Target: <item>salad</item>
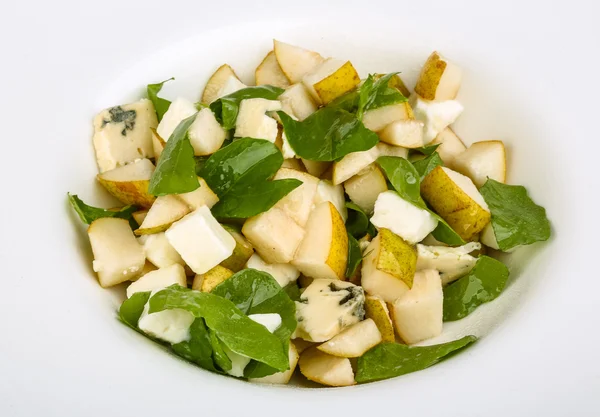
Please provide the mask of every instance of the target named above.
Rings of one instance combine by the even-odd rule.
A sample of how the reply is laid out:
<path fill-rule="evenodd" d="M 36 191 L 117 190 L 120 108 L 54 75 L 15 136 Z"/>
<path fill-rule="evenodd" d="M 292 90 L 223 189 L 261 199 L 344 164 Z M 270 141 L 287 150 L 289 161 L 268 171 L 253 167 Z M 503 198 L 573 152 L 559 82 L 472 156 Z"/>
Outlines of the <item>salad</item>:
<path fill-rule="evenodd" d="M 464 110 L 456 98 L 463 74 L 460 68 L 435 51 L 429 57 L 411 94 L 399 73 L 359 75 L 353 64 L 275 40 L 272 49 L 256 69 L 254 87 L 244 84 L 229 65 L 221 65 L 209 79 L 198 103 L 182 96 L 171 101 L 159 95 L 165 81 L 147 86 L 147 98 L 101 111 L 95 118 L 93 140 L 99 171 L 97 181 L 124 206 L 108 209 L 89 206 L 75 195 L 68 195 L 72 206 L 87 225 L 99 285 L 106 288 L 126 283 L 126 297 L 117 314 L 122 322 L 195 365 L 214 372 L 262 383 L 287 384 L 295 373 L 325 386 L 345 386 L 390 378 L 429 367 L 476 341 L 471 335 L 444 344 L 432 345 L 426 341 L 441 334 L 445 322 L 460 320 L 501 294 L 509 277 L 509 269 L 493 255 L 549 239 L 551 231 L 544 209 L 533 202 L 523 186 L 506 184 L 506 151 L 501 140 L 480 141 L 466 147 L 450 126 Z"/>

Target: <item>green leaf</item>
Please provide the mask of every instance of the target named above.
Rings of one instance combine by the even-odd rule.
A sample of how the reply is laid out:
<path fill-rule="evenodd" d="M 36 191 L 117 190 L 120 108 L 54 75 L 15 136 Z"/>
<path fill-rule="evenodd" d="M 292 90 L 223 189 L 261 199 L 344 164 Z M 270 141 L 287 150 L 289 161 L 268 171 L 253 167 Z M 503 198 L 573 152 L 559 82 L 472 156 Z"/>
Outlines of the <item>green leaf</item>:
<path fill-rule="evenodd" d="M 359 244 L 352 234 L 348 233 L 348 260 L 346 272 L 346 277 L 349 278 L 353 277 L 358 267 L 362 260 L 362 252 L 360 248 Z"/>
<path fill-rule="evenodd" d="M 169 81 L 174 80 L 174 78 L 171 78 L 156 84 L 151 84 L 147 85 L 147 95 L 153 104 L 157 117 L 158 121 L 160 122 L 170 106 L 171 102 L 163 98 L 158 97 L 158 94 L 161 90 L 164 84 Z"/>
<path fill-rule="evenodd" d="M 206 325 L 225 346 L 234 352 L 270 366 L 279 371 L 289 370 L 289 365 L 287 352 L 283 352 L 281 343 L 277 336 L 271 333 L 263 326 L 250 319 L 229 300 L 214 294 L 194 291 L 177 285 L 173 285 L 160 291 L 149 299 L 149 314 L 169 309 L 182 309 L 191 313 L 197 318 L 204 318 Z M 213 352 L 216 347 L 213 342 Z"/>
<path fill-rule="evenodd" d="M 348 233 L 358 239 L 363 237 L 368 233 L 371 237 L 375 237 L 377 235 L 377 231 L 370 222 L 365 212 L 357 205 L 351 202 L 346 202 L 345 206 L 348 210 L 348 216 L 346 222 L 346 228 Z"/>
<path fill-rule="evenodd" d="M 397 89 L 389 86 L 390 79 L 399 73 L 396 72 L 385 75 L 374 81 L 374 77 L 371 73 L 359 89 L 359 97 L 358 102 L 357 117 L 361 120 L 365 111 L 379 108 L 399 103 L 406 102 L 407 98 Z"/>
<path fill-rule="evenodd" d="M 176 354 L 197 365 L 205 369 L 213 371 L 217 371 L 213 362 L 213 351 L 210 334 L 203 319 L 201 318 L 196 318 L 190 327 L 190 339 L 187 341 L 172 345 L 172 349 Z"/>
<path fill-rule="evenodd" d="M 282 319 L 282 325 L 273 332 L 281 342 L 284 355 L 288 357 L 289 340 L 297 325 L 295 314 L 295 304 L 290 298 L 285 291 L 270 274 L 252 269 L 243 269 L 213 289 L 211 293 L 225 298 L 231 301 L 243 312 L 248 315 L 253 314 L 264 314 L 275 313 L 280 315 Z M 245 370 L 245 376 L 249 378 L 258 378 L 276 373 L 278 369 L 256 362 L 251 362 Z"/>
<path fill-rule="evenodd" d="M 467 316 L 480 305 L 493 300 L 498 297 L 503 290 L 509 275 L 509 269 L 501 262 L 487 256 L 482 256 L 478 259 L 474 268 L 467 274 L 444 288 L 444 304 L 443 309 L 444 321 L 452 321 L 461 319 Z"/>
<path fill-rule="evenodd" d="M 428 145 L 423 147 L 415 148 L 414 150 L 428 156 L 434 153 L 441 144 L 436 144 L 432 145 Z"/>
<path fill-rule="evenodd" d="M 323 107 L 302 121 L 296 121 L 282 111 L 278 112 L 282 122 L 287 139 L 297 155 L 302 158 L 314 161 L 331 161 L 338 160 L 352 152 L 366 151 L 376 145 L 379 141 L 377 134 L 366 128 L 359 119 L 347 111 L 337 108 Z"/>
<path fill-rule="evenodd" d="M 301 184 L 301 181 L 290 179 L 274 181 L 268 181 L 277 171 L 283 163 L 283 156 L 274 144 L 266 140 L 247 138 L 242 138 L 217 151 L 206 160 L 200 171 L 200 175 L 219 198 L 219 202 L 212 209 L 214 216 L 222 218 L 245 218 L 253 216 L 268 210 L 279 200 Z"/>
<path fill-rule="evenodd" d="M 209 107 L 214 113 L 217 119 L 226 130 L 233 129 L 235 125 L 239 111 L 241 101 L 245 99 L 258 98 L 263 98 L 269 100 L 276 100 L 284 91 L 283 89 L 268 85 L 263 85 L 259 86 L 245 88 L 220 98 L 211 103 Z"/>
<path fill-rule="evenodd" d="M 362 356 L 358 358 L 356 375 L 355 380 L 360 383 L 369 382 L 387 379 L 417 371 L 427 368 L 439 362 L 451 353 L 455 352 L 468 346 L 478 339 L 474 336 L 466 336 L 460 339 L 446 343 L 437 345 L 418 347 L 410 347 L 402 344 L 394 343 L 383 343 L 376 346 L 368 351 Z"/>
<path fill-rule="evenodd" d="M 137 331 L 138 329 L 138 321 L 150 296 L 151 292 L 137 292 L 123 302 L 120 307 L 119 312 L 119 317 L 121 321 Z"/>
<path fill-rule="evenodd" d="M 479 190 L 490 209 L 491 215 L 491 222 L 500 250 L 506 251 L 518 246 L 531 244 L 540 241 L 546 241 L 551 236 L 551 227 L 544 208 L 534 203 L 523 186 L 508 185 L 489 179 Z"/>
<path fill-rule="evenodd" d="M 384 156 L 378 158 L 377 162 L 385 173 L 393 187 L 400 197 L 417 207 L 429 211 L 438 221 L 438 225 L 432 233 L 435 238 L 440 241 L 452 246 L 460 246 L 466 243 L 447 223 L 444 219 L 429 209 L 420 195 L 420 175 L 416 168 L 405 158 Z"/>
<path fill-rule="evenodd" d="M 159 158 L 156 168 L 151 177 L 149 187 L 149 193 L 156 196 L 160 196 L 170 194 L 179 194 L 193 191 L 199 187 L 199 184 L 195 169 L 196 165 L 193 148 L 187 136 L 187 131 L 196 118 L 195 114 L 181 121 L 167 141 L 166 145 Z"/>
<path fill-rule="evenodd" d="M 356 113 L 358 107 L 359 97 L 358 90 L 355 89 L 337 98 L 328 104 L 326 107 L 339 109 L 346 111 L 350 113 Z"/>
<path fill-rule="evenodd" d="M 300 301 L 300 295 L 301 295 L 299 286 L 296 282 L 292 282 L 283 288 L 283 289 L 291 300 L 294 301 Z"/>
<path fill-rule="evenodd" d="M 132 215 L 138 208 L 132 205 L 128 205 L 117 210 L 113 210 L 93 207 L 86 204 L 76 195 L 73 195 L 69 193 L 68 196 L 70 204 L 77 213 L 82 221 L 87 224 L 91 224 L 95 220 L 100 218 L 109 217 L 119 218 L 128 220 L 133 229 L 138 227 Z"/>
<path fill-rule="evenodd" d="M 209 334 L 210 342 L 212 349 L 212 357 L 215 363 L 218 367 L 224 371 L 230 371 L 232 368 L 232 362 L 225 350 L 223 346 L 222 342 L 218 337 L 215 331 L 209 329 Z"/>
<path fill-rule="evenodd" d="M 422 181 L 424 177 L 432 171 L 435 167 L 440 166 L 444 166 L 443 162 L 441 158 L 437 152 L 433 152 L 433 153 L 423 159 L 412 162 L 413 165 L 419 174 Z"/>

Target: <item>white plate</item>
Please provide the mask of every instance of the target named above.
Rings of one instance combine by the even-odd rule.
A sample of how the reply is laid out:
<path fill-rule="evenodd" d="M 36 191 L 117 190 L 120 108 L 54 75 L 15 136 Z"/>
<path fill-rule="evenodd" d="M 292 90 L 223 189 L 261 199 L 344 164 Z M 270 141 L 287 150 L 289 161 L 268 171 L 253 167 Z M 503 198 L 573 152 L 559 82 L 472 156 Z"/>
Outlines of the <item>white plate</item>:
<path fill-rule="evenodd" d="M 598 5 L 574 0 L 562 9 L 545 2 L 506 1 L 494 3 L 456 1 L 374 2 L 236 2 L 208 4 L 188 1 L 108 1 L 93 3 L 66 0 L 6 7 L 0 31 L 3 40 L 2 81 L 2 220 L 0 252 L 2 284 L 0 308 L 0 416 L 26 416 L 187 415 L 355 415 L 382 412 L 427 416 L 597 415 L 600 371 L 597 355 L 600 281 L 594 248 L 598 233 L 598 96 Z M 94 181 L 96 170 L 91 142 L 91 117 L 102 108 L 141 96 L 145 84 L 176 76 L 163 93 L 170 98 L 180 94 L 196 99 L 207 76 L 220 64 L 228 61 L 248 82 L 256 65 L 269 49 L 272 36 L 353 61 L 361 73 L 402 70 L 411 84 L 429 51 L 439 49 L 466 69 L 460 98 L 466 109 L 455 129 L 468 142 L 498 138 L 509 144 L 509 182 L 526 185 L 535 200 L 546 207 L 555 232 L 551 241 L 517 253 L 511 261 L 514 279 L 504 295 L 463 321 L 448 327 L 443 339 L 472 332 L 485 336 L 472 348 L 433 368 L 389 381 L 350 388 L 316 390 L 257 386 L 209 373 L 177 360 L 115 321 L 116 296 L 99 288 L 91 272 L 89 243 L 67 204 L 66 191 L 76 192 L 86 201 L 99 204 L 111 202 Z"/>

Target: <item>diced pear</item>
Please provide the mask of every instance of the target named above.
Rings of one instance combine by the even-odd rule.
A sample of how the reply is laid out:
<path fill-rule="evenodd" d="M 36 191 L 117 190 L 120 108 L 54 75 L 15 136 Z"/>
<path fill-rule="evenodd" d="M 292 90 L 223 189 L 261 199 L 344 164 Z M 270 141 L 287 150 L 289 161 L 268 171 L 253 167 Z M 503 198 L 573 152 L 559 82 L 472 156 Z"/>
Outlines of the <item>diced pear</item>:
<path fill-rule="evenodd" d="M 183 266 L 174 263 L 173 265 L 150 272 L 146 274 L 135 282 L 129 285 L 127 289 L 127 297 L 130 298 L 134 293 L 141 292 L 152 291 L 162 289 L 174 284 L 175 284 L 185 287 L 187 286 L 187 280 Z"/>
<path fill-rule="evenodd" d="M 299 357 L 299 353 L 293 342 L 289 342 L 289 347 L 288 355 L 289 361 L 289 370 L 283 372 L 279 372 L 271 375 L 260 378 L 254 378 L 248 380 L 256 383 L 273 384 L 288 384 L 295 370 L 298 363 Z"/>
<path fill-rule="evenodd" d="M 303 274 L 315 278 L 344 279 L 348 258 L 348 238 L 343 219 L 334 205 L 329 202 L 322 202 L 312 211 L 306 225 L 306 233 L 302 242 L 298 248 L 292 264 L 298 268 Z"/>
<path fill-rule="evenodd" d="M 222 225 L 231 235 L 234 239 L 236 244 L 231 256 L 223 261 L 221 265 L 235 272 L 242 270 L 249 259 L 254 253 L 254 249 L 248 240 L 236 229 L 227 225 Z"/>
<path fill-rule="evenodd" d="M 351 201 L 358 205 L 364 211 L 368 214 L 372 213 L 377 199 L 379 195 L 388 190 L 386 180 L 382 172 L 375 164 L 372 164 L 348 180 L 344 184 L 344 188 Z"/>
<path fill-rule="evenodd" d="M 307 341 L 303 339 L 297 338 L 292 340 L 292 341 L 296 348 L 299 354 L 300 354 L 304 351 L 314 346 L 316 344 L 313 342 Z"/>
<path fill-rule="evenodd" d="M 483 141 L 474 143 L 466 150 L 455 158 L 454 163 L 454 169 L 472 179 L 474 183 L 477 187 L 482 187 L 489 178 L 504 183 L 506 178 L 506 154 L 504 145 L 502 141 L 493 140 L 491 141 Z"/>
<path fill-rule="evenodd" d="M 154 203 L 156 197 L 148 193 L 148 188 L 151 176 L 155 168 L 151 161 L 147 159 L 140 159 L 130 164 L 102 173 L 97 176 L 98 180 L 107 190 L 111 194 L 124 204 L 130 204 L 137 205 L 148 208 Z"/>
<path fill-rule="evenodd" d="M 415 87 L 415 92 L 427 100 L 435 100 L 439 101 L 448 100 L 453 100 L 456 96 L 461 85 L 462 73 L 461 68 L 447 60 L 435 50 L 428 58 L 422 69 L 421 73 Z"/>
<path fill-rule="evenodd" d="M 399 120 L 388 125 L 378 133 L 380 139 L 385 142 L 392 145 L 408 148 L 416 148 L 424 146 L 423 137 L 424 123 L 416 120 Z"/>
<path fill-rule="evenodd" d="M 218 98 L 218 94 L 229 78 L 232 77 L 239 79 L 233 70 L 229 65 L 225 64 L 217 69 L 209 79 L 204 89 L 201 100 L 202 104 L 208 104 Z"/>
<path fill-rule="evenodd" d="M 423 135 L 423 145 L 429 145 L 438 135 L 441 132 L 454 122 L 460 115 L 464 109 L 462 105 L 457 101 L 452 100 L 442 101 L 431 101 L 425 100 L 414 93 L 410 99 L 415 118 L 419 121 L 423 122 L 424 126 Z"/>
<path fill-rule="evenodd" d="M 375 296 L 367 296 L 365 299 L 365 307 L 366 317 L 375 323 L 381 335 L 383 342 L 395 342 L 395 334 L 393 325 L 386 302 L 382 298 Z"/>
<path fill-rule="evenodd" d="M 338 97 L 354 89 L 360 82 L 360 77 L 350 61 L 345 62 L 340 60 L 329 58 L 324 63 L 308 74 L 303 77 L 302 81 L 316 102 L 326 105 Z"/>
<path fill-rule="evenodd" d="M 238 116 L 236 120 L 235 137 L 248 137 L 268 140 L 275 144 L 278 133 L 278 126 L 276 120 L 266 115 L 265 112 L 272 111 L 281 110 L 281 103 L 276 100 L 269 100 L 261 98 L 246 99 L 241 101 Z"/>
<path fill-rule="evenodd" d="M 314 204 L 317 205 L 323 202 L 328 201 L 334 205 L 340 214 L 344 222 L 346 221 L 348 213 L 345 204 L 344 186 L 340 185 L 334 185 L 328 180 L 320 180 L 318 185 L 316 194 L 314 200 Z"/>
<path fill-rule="evenodd" d="M 468 177 L 444 167 L 438 166 L 429 173 L 423 180 L 421 184 L 421 193 L 423 197 L 442 218 L 465 240 L 469 240 L 478 233 L 489 223 L 491 216 L 487 204 L 473 183 Z"/>
<path fill-rule="evenodd" d="M 301 160 L 294 158 L 287 158 L 289 159 L 284 159 L 284 161 L 281 167 L 282 168 L 287 168 L 302 172 L 306 172 L 305 168 L 301 161 Z"/>
<path fill-rule="evenodd" d="M 313 71 L 325 61 L 322 56 L 315 52 L 307 50 L 303 48 L 275 40 L 274 41 L 274 52 L 277 60 L 283 72 L 292 83 L 299 83 L 305 75 Z"/>
<path fill-rule="evenodd" d="M 281 209 L 297 223 L 303 227 L 306 223 L 310 214 L 319 182 L 318 178 L 306 173 L 287 168 L 280 168 L 274 176 L 274 180 L 289 179 L 296 179 L 302 181 L 301 185 L 279 200 L 275 206 Z"/>
<path fill-rule="evenodd" d="M 456 157 L 464 151 L 466 150 L 466 147 L 460 138 L 455 133 L 452 129 L 448 127 L 441 131 L 429 145 L 441 144 L 435 149 L 444 163 L 448 168 L 454 169 L 454 162 Z"/>
<path fill-rule="evenodd" d="M 317 349 L 323 352 L 333 356 L 349 358 L 355 358 L 361 356 L 367 351 L 378 344 L 382 342 L 382 336 L 375 322 L 368 318 L 349 327 L 348 327 L 328 341 L 318 346 Z"/>
<path fill-rule="evenodd" d="M 232 255 L 236 242 L 229 232 L 222 227 L 212 215 L 208 207 L 202 206 L 171 225 L 167 231 L 166 236 L 169 242 L 181 256 L 188 266 L 197 274 L 203 274 L 216 266 Z"/>
<path fill-rule="evenodd" d="M 376 146 L 379 152 L 379 156 L 388 156 L 401 157 L 406 159 L 408 156 L 408 149 L 398 146 L 394 146 L 383 142 L 379 142 Z"/>
<path fill-rule="evenodd" d="M 441 280 L 437 271 L 433 270 L 424 270 L 416 273 L 415 275 L 412 289 L 395 301 L 393 307 L 394 312 L 393 317 L 395 328 L 399 335 L 405 343 L 412 344 L 437 336 L 442 333 L 443 315 L 443 293 Z"/>
<path fill-rule="evenodd" d="M 168 141 L 178 125 L 185 119 L 194 115 L 197 111 L 196 107 L 192 101 L 182 97 L 177 97 L 170 105 L 167 111 L 163 116 L 156 130 L 158 136 L 164 141 Z"/>
<path fill-rule="evenodd" d="M 160 233 L 168 229 L 172 223 L 180 219 L 190 212 L 190 210 L 184 202 L 174 195 L 166 195 L 164 196 L 159 196 L 153 204 L 144 220 L 140 226 L 135 232 L 136 235 Z"/>
<path fill-rule="evenodd" d="M 288 263 L 292 260 L 297 249 L 304 236 L 304 230 L 289 216 L 282 210 L 276 207 L 273 207 L 268 211 L 247 219 L 242 228 L 242 232 L 251 243 L 262 258 L 269 263 Z"/>
<path fill-rule="evenodd" d="M 155 271 L 158 269 L 157 267 L 147 260 L 146 261 L 139 276 L 131 278 L 130 281 L 134 282 L 138 280 L 150 272 Z"/>
<path fill-rule="evenodd" d="M 152 141 L 155 160 L 158 160 L 163 150 L 166 145 L 166 142 L 157 132 L 155 128 L 151 129 L 152 135 Z"/>
<path fill-rule="evenodd" d="M 154 158 L 151 129 L 157 127 L 157 118 L 152 102 L 147 99 L 142 99 L 136 102 L 106 109 L 100 112 L 94 119 L 94 133 L 93 140 L 98 166 L 101 173 L 112 170 L 141 158 Z"/>
<path fill-rule="evenodd" d="M 220 265 L 218 265 L 203 274 L 197 274 L 193 280 L 192 289 L 204 292 L 211 292 L 215 287 L 223 282 L 232 276 L 234 272 Z"/>
<path fill-rule="evenodd" d="M 235 76 L 229 76 L 225 81 L 222 87 L 218 90 L 216 98 L 220 98 L 228 95 L 248 87 L 243 83 Z"/>
<path fill-rule="evenodd" d="M 185 267 L 185 263 L 181 257 L 168 241 L 164 232 L 160 233 L 143 235 L 138 238 L 138 242 L 143 246 L 147 260 L 159 268 L 165 268 L 175 264 L 179 264 Z"/>
<path fill-rule="evenodd" d="M 395 75 L 391 77 L 389 82 L 388 85 L 390 87 L 395 88 L 402 93 L 405 97 L 409 97 L 410 96 L 410 92 L 402 79 L 399 74 L 395 74 Z"/>
<path fill-rule="evenodd" d="M 272 264 L 266 263 L 258 254 L 254 254 L 247 260 L 247 268 L 255 269 L 270 274 L 278 283 L 282 288 L 297 280 L 300 274 L 297 268 L 290 264 Z"/>
<path fill-rule="evenodd" d="M 109 287 L 135 278 L 140 275 L 145 263 L 144 251 L 135 238 L 128 221 L 124 219 L 114 218 L 101 218 L 92 222 L 88 229 L 88 233 L 94 257 L 93 268 L 98 275 L 99 284 L 103 287 Z"/>
<path fill-rule="evenodd" d="M 255 81 L 257 86 L 262 85 L 271 85 L 276 87 L 285 88 L 290 85 L 289 80 L 283 72 L 276 58 L 274 51 L 270 51 L 258 66 L 255 71 Z"/>
<path fill-rule="evenodd" d="M 415 206 L 402 198 L 394 191 L 386 191 L 378 195 L 374 208 L 374 213 L 371 219 L 372 224 L 379 228 L 386 228 L 398 235 L 411 244 L 419 242 L 423 239 L 437 227 L 438 221 L 429 211 Z"/>
<path fill-rule="evenodd" d="M 306 88 L 302 83 L 298 83 L 287 88 L 278 98 L 282 104 L 282 110 L 291 116 L 295 117 L 300 121 L 305 119 L 317 110 L 317 105 Z"/>
<path fill-rule="evenodd" d="M 387 302 L 393 302 L 411 288 L 416 268 L 417 255 L 415 249 L 401 238 L 387 229 L 382 228 L 366 249 L 363 261 L 361 283 L 366 292 L 370 295 L 378 296 Z"/>
<path fill-rule="evenodd" d="M 302 374 L 309 380 L 328 386 L 350 386 L 355 384 L 354 374 L 349 358 L 336 357 L 322 352 L 315 348 L 310 348 L 302 353 L 299 360 L 299 368 Z"/>
<path fill-rule="evenodd" d="M 375 146 L 366 151 L 351 153 L 345 156 L 338 162 L 334 162 L 333 169 L 333 184 L 336 185 L 340 184 L 358 173 L 371 164 L 376 161 L 379 156 L 379 149 Z"/>
<path fill-rule="evenodd" d="M 133 213 L 132 212 L 132 216 L 138 225 L 141 225 L 146 216 L 147 216 L 148 210 L 139 210 Z"/>
<path fill-rule="evenodd" d="M 204 108 L 199 111 L 194 121 L 188 130 L 187 134 L 196 156 L 203 156 L 212 154 L 221 148 L 227 136 L 227 133 L 216 119 L 214 113 L 208 108 Z"/>
<path fill-rule="evenodd" d="M 481 249 L 481 244 L 477 242 L 471 242 L 457 248 L 441 246 L 428 246 L 417 243 L 417 271 L 432 269 L 438 270 L 443 286 L 468 273 L 475 265 L 477 259 L 469 254 L 475 251 Z"/>
<path fill-rule="evenodd" d="M 198 177 L 200 187 L 193 191 L 187 193 L 181 194 L 177 194 L 177 197 L 181 199 L 188 207 L 192 211 L 193 211 L 205 205 L 209 208 L 212 208 L 219 200 L 218 196 L 213 192 L 205 181 L 200 177 Z"/>
<path fill-rule="evenodd" d="M 371 110 L 368 110 L 364 113 L 362 121 L 365 127 L 375 132 L 378 132 L 382 130 L 388 125 L 396 121 L 409 120 L 414 119 L 412 108 L 408 102 L 395 104 L 386 106 Z"/>
<path fill-rule="evenodd" d="M 305 167 L 307 172 L 312 175 L 316 177 L 321 177 L 332 165 L 332 163 L 324 161 L 313 161 L 302 159 L 302 162 Z"/>
<path fill-rule="evenodd" d="M 481 243 L 490 248 L 497 250 L 499 250 L 499 248 L 495 234 L 491 222 L 484 227 L 481 233 L 480 238 Z"/>

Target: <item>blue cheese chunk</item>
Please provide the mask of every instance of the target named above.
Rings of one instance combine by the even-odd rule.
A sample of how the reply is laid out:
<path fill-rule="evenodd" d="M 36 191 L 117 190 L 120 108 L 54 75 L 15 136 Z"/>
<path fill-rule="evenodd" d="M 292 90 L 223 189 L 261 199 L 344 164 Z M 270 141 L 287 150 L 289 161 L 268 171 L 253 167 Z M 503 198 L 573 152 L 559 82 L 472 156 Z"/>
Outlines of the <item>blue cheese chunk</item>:
<path fill-rule="evenodd" d="M 296 317 L 298 325 L 295 336 L 311 342 L 325 342 L 339 333 L 345 328 L 364 319 L 365 312 L 364 307 L 365 296 L 363 288 L 350 283 L 333 279 L 316 279 L 309 285 L 301 295 L 300 302 L 296 302 Z"/>
<path fill-rule="evenodd" d="M 100 112 L 94 119 L 94 130 L 93 143 L 100 172 L 111 170 L 142 158 L 153 158 L 154 154 L 151 128 L 156 128 L 158 124 L 154 108 L 150 100 L 143 99 L 136 102 L 106 109 Z"/>

